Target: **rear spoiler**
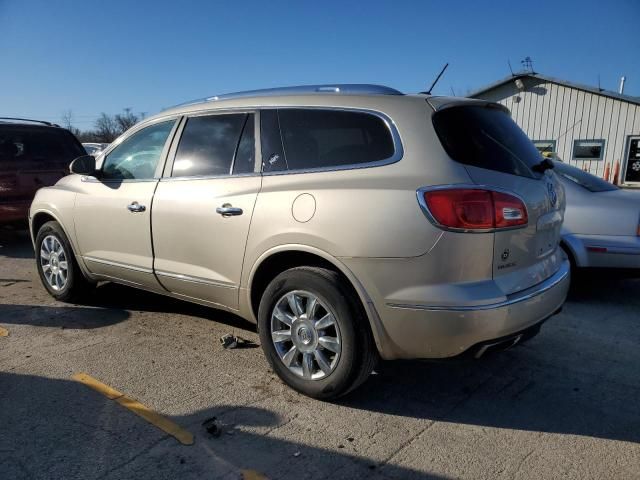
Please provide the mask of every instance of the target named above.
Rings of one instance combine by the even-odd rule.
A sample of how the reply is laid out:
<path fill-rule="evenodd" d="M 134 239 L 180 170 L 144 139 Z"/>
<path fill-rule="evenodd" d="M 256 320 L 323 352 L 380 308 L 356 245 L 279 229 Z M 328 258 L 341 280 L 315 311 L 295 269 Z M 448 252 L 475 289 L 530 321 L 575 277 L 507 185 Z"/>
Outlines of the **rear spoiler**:
<path fill-rule="evenodd" d="M 510 115 L 511 113 L 509 109 L 503 105 L 499 103 L 476 99 L 470 99 L 454 97 L 435 97 L 433 96 L 426 99 L 427 103 L 432 107 L 435 112 L 437 112 L 448 108 L 464 106 L 479 106 L 489 108 L 495 108 L 501 110 Z"/>

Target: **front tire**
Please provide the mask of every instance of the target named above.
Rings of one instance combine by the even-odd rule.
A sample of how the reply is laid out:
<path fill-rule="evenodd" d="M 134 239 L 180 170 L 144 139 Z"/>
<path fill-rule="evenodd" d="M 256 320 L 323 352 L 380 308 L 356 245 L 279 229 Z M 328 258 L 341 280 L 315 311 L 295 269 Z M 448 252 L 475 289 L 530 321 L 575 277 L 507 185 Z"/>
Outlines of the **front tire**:
<path fill-rule="evenodd" d="M 50 295 L 57 300 L 65 302 L 72 302 L 81 298 L 94 285 L 85 278 L 78 265 L 69 241 L 61 226 L 55 221 L 49 221 L 40 228 L 35 240 L 37 270 L 43 285 Z"/>
<path fill-rule="evenodd" d="M 350 286 L 334 271 L 313 267 L 298 267 L 286 271 L 274 278 L 264 292 L 259 306 L 258 319 L 261 342 L 265 355 L 272 368 L 287 385 L 308 396 L 321 399 L 332 399 L 348 393 L 367 379 L 377 360 L 377 354 L 367 320 L 361 307 Z"/>

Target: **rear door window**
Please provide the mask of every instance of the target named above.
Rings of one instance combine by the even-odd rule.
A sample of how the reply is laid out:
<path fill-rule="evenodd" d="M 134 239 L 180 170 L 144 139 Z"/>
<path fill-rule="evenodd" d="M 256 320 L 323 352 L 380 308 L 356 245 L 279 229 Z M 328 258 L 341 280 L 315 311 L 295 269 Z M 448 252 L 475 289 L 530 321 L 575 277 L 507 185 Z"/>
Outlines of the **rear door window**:
<path fill-rule="evenodd" d="M 240 141 L 240 136 L 248 115 L 242 112 L 241 114 L 222 114 L 194 117 L 188 119 L 182 134 L 175 157 L 172 174 L 173 177 L 190 176 L 217 176 L 230 174 L 235 153 Z"/>
<path fill-rule="evenodd" d="M 255 171 L 255 156 L 254 115 L 250 113 L 247 117 L 238 146 L 234 160 L 232 172 L 234 175 L 252 173 Z"/>
<path fill-rule="evenodd" d="M 532 142 L 503 109 L 493 106 L 481 106 L 474 105 L 449 107 L 433 114 L 433 121 L 436 132 L 444 148 L 452 159 L 463 164 L 530 178 L 539 178 L 532 168 L 541 162 L 542 157 Z"/>
<path fill-rule="evenodd" d="M 394 157 L 395 149 L 392 135 L 386 122 L 376 115 L 364 112 L 323 109 L 279 109 L 275 118 L 271 110 L 266 120 L 271 138 L 265 139 L 265 133 L 263 128 L 263 141 L 267 150 L 263 147 L 264 157 L 264 171 L 273 171 L 274 169 L 303 170 L 354 166 L 382 161 Z M 270 146 L 283 144 L 284 161 L 277 157 L 281 153 Z M 280 128 L 281 138 L 274 134 L 277 124 Z"/>

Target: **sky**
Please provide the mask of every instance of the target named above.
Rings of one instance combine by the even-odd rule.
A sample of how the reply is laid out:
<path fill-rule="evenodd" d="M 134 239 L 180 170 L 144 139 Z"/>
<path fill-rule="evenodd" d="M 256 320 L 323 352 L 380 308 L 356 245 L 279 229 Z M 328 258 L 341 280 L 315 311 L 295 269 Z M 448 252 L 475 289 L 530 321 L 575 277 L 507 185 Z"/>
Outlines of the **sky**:
<path fill-rule="evenodd" d="M 537 72 L 575 82 L 617 90 L 621 75 L 627 76 L 625 94 L 640 96 L 640 0 L 522 1 L 332 1 L 235 0 L 226 2 L 200 1 L 0 0 L 0 116 L 18 116 L 60 122 L 64 112 L 71 110 L 75 127 L 88 130 L 101 112 L 115 114 L 126 108 L 148 115 L 189 100 L 227 92 L 292 85 L 330 83 L 373 83 L 387 85 L 408 93 L 426 90 L 446 62 L 450 65 L 432 93 L 462 95 L 509 75 L 508 60 L 516 71 L 521 69 L 521 60 L 529 55 Z"/>

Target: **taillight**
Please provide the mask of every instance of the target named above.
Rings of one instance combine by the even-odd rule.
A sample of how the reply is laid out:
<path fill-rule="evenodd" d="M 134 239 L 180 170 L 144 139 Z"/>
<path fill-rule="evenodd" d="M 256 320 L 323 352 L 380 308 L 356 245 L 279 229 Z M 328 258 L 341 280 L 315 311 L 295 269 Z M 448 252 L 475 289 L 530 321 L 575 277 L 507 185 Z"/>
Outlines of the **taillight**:
<path fill-rule="evenodd" d="M 483 230 L 509 228 L 527 225 L 528 217 L 525 204 L 516 196 L 496 191 L 479 189 L 453 188 L 440 190 L 427 191 L 423 193 L 425 202 L 429 212 L 438 224 L 447 228 L 467 230 Z"/>

